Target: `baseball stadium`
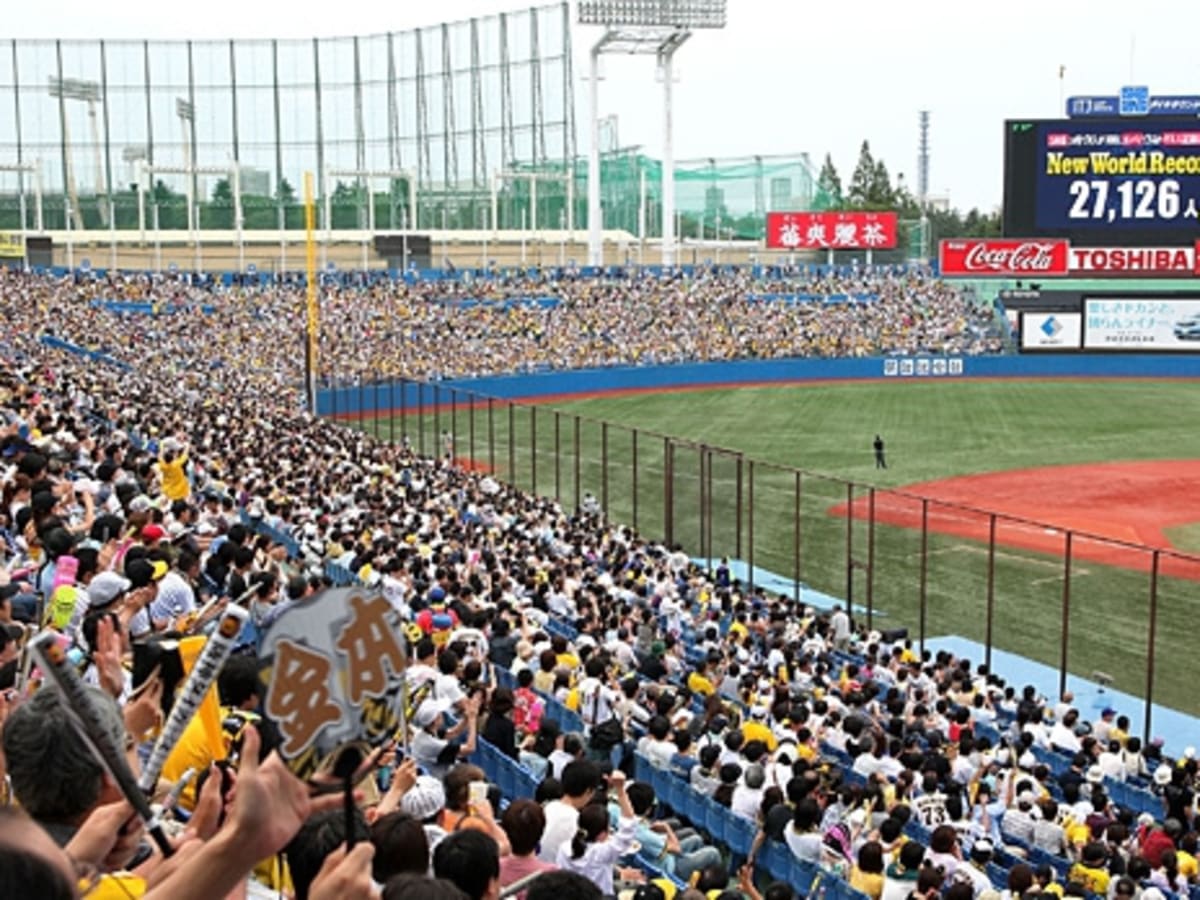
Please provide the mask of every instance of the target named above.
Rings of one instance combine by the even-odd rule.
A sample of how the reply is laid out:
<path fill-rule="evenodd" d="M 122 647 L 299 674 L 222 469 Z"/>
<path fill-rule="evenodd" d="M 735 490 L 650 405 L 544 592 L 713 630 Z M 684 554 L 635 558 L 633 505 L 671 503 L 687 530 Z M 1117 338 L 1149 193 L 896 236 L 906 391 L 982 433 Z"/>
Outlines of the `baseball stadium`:
<path fill-rule="evenodd" d="M 675 159 L 677 65 L 737 24 L 724 0 L 579 0 L 397 31 L 338 38 L 6 40 L 0 72 L 0 720 L 0 898 L 243 897 L 439 900 L 740 900 L 1072 897 L 1200 899 L 1200 705 L 1188 664 L 1200 582 L 1200 474 L 1195 429 L 1200 373 L 1200 98 L 1125 87 L 1112 95 L 1061 98 L 1059 118 L 1006 118 L 978 140 L 1003 143 L 1003 194 L 994 225 L 958 233 L 929 186 L 931 112 L 913 109 L 920 133 L 916 189 L 835 189 L 814 148 Z M 627 56 L 651 57 L 663 127 L 660 153 L 622 141 L 600 98 Z"/>

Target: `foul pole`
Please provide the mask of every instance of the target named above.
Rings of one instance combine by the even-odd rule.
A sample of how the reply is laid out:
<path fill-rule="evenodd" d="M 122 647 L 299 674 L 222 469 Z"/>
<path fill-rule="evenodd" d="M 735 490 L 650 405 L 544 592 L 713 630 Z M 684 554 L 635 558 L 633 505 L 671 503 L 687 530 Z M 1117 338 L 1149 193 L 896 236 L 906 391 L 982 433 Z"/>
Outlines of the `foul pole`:
<path fill-rule="evenodd" d="M 307 317 L 305 362 L 305 387 L 308 410 L 315 416 L 317 412 L 316 398 L 318 337 L 319 331 L 319 316 L 317 290 L 315 227 L 315 206 L 313 194 L 313 172 L 304 172 L 304 191 L 306 242 L 306 283 Z"/>

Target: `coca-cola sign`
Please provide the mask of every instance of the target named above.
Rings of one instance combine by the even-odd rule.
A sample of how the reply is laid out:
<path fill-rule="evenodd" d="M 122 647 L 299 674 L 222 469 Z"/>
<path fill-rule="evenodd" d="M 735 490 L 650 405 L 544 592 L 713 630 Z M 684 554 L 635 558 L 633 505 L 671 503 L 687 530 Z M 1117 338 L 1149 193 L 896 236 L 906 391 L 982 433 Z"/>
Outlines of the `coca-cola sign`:
<path fill-rule="evenodd" d="M 1054 239 L 947 239 L 940 242 L 939 253 L 940 270 L 943 276 L 1001 277 L 1061 277 L 1069 274 L 1069 245 L 1066 240 Z"/>

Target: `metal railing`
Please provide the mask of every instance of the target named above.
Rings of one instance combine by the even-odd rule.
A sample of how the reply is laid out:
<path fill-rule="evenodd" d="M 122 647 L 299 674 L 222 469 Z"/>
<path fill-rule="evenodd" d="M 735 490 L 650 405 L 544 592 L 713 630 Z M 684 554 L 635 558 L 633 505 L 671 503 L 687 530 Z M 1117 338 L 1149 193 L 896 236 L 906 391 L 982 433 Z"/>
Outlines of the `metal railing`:
<path fill-rule="evenodd" d="M 679 546 L 712 571 L 725 559 L 745 562 L 743 585 L 817 603 L 848 602 L 856 619 L 881 632 L 905 630 L 921 651 L 934 636 L 955 635 L 981 645 L 985 664 L 1005 675 L 1003 651 L 1056 668 L 1061 693 L 1071 673 L 1146 700 L 1142 729 L 1150 737 L 1153 702 L 1200 715 L 1200 700 L 1180 662 L 1191 658 L 1195 603 L 1200 596 L 1200 557 L 996 512 L 758 460 L 739 452 L 645 429 L 592 419 L 545 405 L 486 396 L 438 383 L 387 381 L 339 387 L 328 394 L 342 405 L 328 409 L 330 417 L 387 441 L 408 441 L 419 454 L 451 455 L 461 464 L 574 509 L 594 500 L 609 521 L 629 525 L 648 538 Z"/>

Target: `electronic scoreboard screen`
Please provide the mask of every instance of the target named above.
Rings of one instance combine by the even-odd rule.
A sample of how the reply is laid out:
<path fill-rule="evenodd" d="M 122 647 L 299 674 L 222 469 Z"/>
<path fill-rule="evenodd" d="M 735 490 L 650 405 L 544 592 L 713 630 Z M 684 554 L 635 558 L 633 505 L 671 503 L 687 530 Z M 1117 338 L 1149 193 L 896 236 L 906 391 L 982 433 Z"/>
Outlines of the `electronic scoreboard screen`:
<path fill-rule="evenodd" d="M 1164 246 L 1193 244 L 1200 230 L 1200 118 L 1180 119 L 1146 117 L 1115 119 L 1047 120 L 1013 120 L 1006 122 L 1004 235 L 1014 237 L 1062 237 L 1079 246 Z"/>

